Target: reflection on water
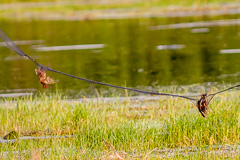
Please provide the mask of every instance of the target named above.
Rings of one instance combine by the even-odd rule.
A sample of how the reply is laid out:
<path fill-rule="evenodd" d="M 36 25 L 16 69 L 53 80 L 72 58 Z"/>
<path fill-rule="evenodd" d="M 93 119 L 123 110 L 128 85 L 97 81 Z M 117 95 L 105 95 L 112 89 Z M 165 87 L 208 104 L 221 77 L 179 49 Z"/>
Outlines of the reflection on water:
<path fill-rule="evenodd" d="M 208 28 L 195 28 L 190 30 L 192 31 L 190 32 L 195 33 L 207 33 L 211 30 Z"/>
<path fill-rule="evenodd" d="M 181 49 L 185 47 L 185 45 L 179 44 L 173 44 L 169 45 L 161 45 L 157 46 L 157 49 L 160 50 L 170 50 Z"/>
<path fill-rule="evenodd" d="M 150 30 L 156 30 L 173 29 L 183 29 L 197 27 L 208 27 L 225 26 L 231 26 L 240 25 L 240 19 L 229 19 L 227 20 L 220 20 L 206 21 L 192 22 L 184 23 L 168 24 L 166 25 L 152 26 L 149 27 Z"/>
<path fill-rule="evenodd" d="M 1 29 L 13 40 L 44 40 L 40 42 L 42 46 L 35 46 L 29 43 L 20 47 L 25 52 L 42 64 L 46 65 L 50 64 L 51 68 L 67 73 L 97 81 L 123 86 L 138 88 L 150 86 L 162 86 L 175 84 L 186 85 L 208 82 L 218 82 L 235 83 L 239 82 L 239 75 L 236 77 L 221 77 L 221 75 L 231 75 L 239 72 L 240 68 L 240 54 L 220 54 L 221 51 L 239 47 L 240 37 L 239 35 L 240 31 L 238 15 L 231 15 L 219 17 L 181 18 L 159 18 L 114 20 L 78 21 L 30 21 L 14 22 L 0 21 Z M 5 47 L 0 47 L 0 77 L 0 90 L 15 89 L 27 89 L 29 88 L 43 90 L 34 72 L 36 66 L 32 62 L 17 55 Z M 52 77 L 59 80 L 57 87 L 71 94 L 79 93 L 84 94 L 83 90 L 91 90 L 91 93 L 95 93 L 89 83 L 67 77 L 53 73 L 47 73 Z M 79 44 L 90 45 L 86 50 L 79 48 L 75 50 L 67 50 L 75 46 L 79 46 Z M 161 30 L 155 29 L 148 29 L 153 26 L 162 26 Z M 106 87 L 105 90 L 115 93 L 117 91 Z M 51 46 L 57 46 L 57 52 L 53 52 Z M 182 27 L 184 24 L 190 24 L 190 27 Z M 70 48 L 61 49 L 62 46 L 70 46 Z M 207 28 L 201 28 L 211 25 L 211 30 Z M 216 25 L 227 23 L 231 25 Z M 200 21 L 202 25 L 197 26 Z M 102 45 L 96 47 L 91 45 Z M 173 29 L 168 29 L 169 25 Z M 16 56 L 20 58 L 10 58 Z M 55 86 L 49 89 L 55 89 Z M 97 84 L 95 87 L 100 88 Z"/>
<path fill-rule="evenodd" d="M 224 54 L 233 54 L 240 53 L 240 49 L 224 49 L 219 51 L 221 52 L 219 53 Z"/>
<path fill-rule="evenodd" d="M 76 45 L 60 46 L 55 46 L 45 47 L 39 46 L 41 47 L 37 46 L 39 47 L 34 47 L 33 46 L 34 50 L 42 52 L 45 51 L 58 51 L 73 50 L 78 50 L 93 49 L 98 49 L 103 48 L 106 46 L 103 44 L 88 44 L 84 45 Z"/>
<path fill-rule="evenodd" d="M 14 41 L 15 44 L 20 45 L 29 45 L 43 43 L 45 42 L 42 40 L 24 40 L 22 41 Z M 0 42 L 0 46 L 6 46 L 5 42 Z"/>

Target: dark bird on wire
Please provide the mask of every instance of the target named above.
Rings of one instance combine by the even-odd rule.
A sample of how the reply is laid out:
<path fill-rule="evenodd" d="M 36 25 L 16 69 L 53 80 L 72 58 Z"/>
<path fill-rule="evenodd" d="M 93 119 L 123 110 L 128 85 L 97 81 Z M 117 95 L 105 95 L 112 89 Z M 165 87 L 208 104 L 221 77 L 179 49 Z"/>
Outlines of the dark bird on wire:
<path fill-rule="evenodd" d="M 201 99 L 197 101 L 197 108 L 198 108 L 200 113 L 201 113 L 203 117 L 206 117 L 206 112 L 208 108 L 206 97 L 207 97 L 207 94 L 202 94 L 201 97 Z"/>

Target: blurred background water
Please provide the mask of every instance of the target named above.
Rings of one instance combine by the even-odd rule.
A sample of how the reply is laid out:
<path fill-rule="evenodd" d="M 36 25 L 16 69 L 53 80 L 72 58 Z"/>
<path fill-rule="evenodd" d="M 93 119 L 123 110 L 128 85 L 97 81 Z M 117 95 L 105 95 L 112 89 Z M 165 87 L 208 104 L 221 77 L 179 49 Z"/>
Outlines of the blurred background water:
<path fill-rule="evenodd" d="M 239 82 L 240 74 L 240 23 L 239 14 L 234 15 L 187 17 L 157 18 L 140 18 L 109 20 L 61 21 L 62 20 L 50 21 L 39 20 L 23 21 L 16 21 L 0 20 L 0 27 L 11 39 L 15 41 L 21 49 L 41 64 L 48 65 L 54 69 L 80 77 L 121 86 L 144 89 L 155 88 L 159 86 L 202 84 L 212 82 L 216 82 L 222 84 L 235 84 Z M 43 90 L 34 71 L 36 67 L 34 63 L 21 57 L 1 44 L 0 49 L 0 89 L 1 93 L 10 92 L 23 92 Z M 48 90 L 60 89 L 68 95 L 75 98 L 94 93 L 89 83 L 54 73 L 47 73 L 59 82 Z M 96 85 L 94 86 L 109 94 L 117 92 L 119 90 L 112 90 L 108 87 Z"/>

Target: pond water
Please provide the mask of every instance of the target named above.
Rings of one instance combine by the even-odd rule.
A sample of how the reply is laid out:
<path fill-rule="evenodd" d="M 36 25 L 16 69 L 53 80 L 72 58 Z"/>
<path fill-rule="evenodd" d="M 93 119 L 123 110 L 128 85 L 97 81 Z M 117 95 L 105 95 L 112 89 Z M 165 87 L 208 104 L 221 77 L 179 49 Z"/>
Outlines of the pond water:
<path fill-rule="evenodd" d="M 202 84 L 208 82 L 215 82 L 229 84 L 235 84 L 239 82 L 240 76 L 240 22 L 239 15 L 210 16 L 201 17 L 169 18 L 156 18 L 111 20 L 79 21 L 0 21 L 1 28 L 23 51 L 42 64 L 47 65 L 54 69 L 84 78 L 116 85 L 143 89 L 147 90 L 150 87 L 175 85 L 181 85 Z M 19 56 L 5 47 L 0 43 L 0 93 L 13 92 L 32 92 L 44 90 L 33 70 L 37 67 L 34 63 Z M 93 92 L 90 84 L 86 82 L 54 73 L 47 73 L 51 76 L 60 81 L 48 90 L 54 90 L 57 88 L 76 98 Z M 106 87 L 95 85 L 96 88 L 103 88 L 103 91 L 110 94 L 119 90 L 112 90 Z"/>

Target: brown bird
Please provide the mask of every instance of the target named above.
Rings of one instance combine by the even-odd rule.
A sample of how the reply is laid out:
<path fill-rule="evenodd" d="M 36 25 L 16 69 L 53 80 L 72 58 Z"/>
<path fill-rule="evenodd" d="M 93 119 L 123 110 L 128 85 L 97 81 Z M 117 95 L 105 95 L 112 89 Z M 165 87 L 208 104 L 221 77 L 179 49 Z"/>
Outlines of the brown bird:
<path fill-rule="evenodd" d="M 206 100 L 207 96 L 207 94 L 202 94 L 201 97 L 201 99 L 197 101 L 197 106 L 199 110 L 199 111 L 202 115 L 203 117 L 207 117 L 206 113 L 208 108 L 207 98 Z"/>
<path fill-rule="evenodd" d="M 50 77 L 47 77 L 46 75 L 46 71 L 42 68 L 37 68 L 39 69 L 35 69 L 36 74 L 38 77 L 40 82 L 43 86 L 43 88 L 47 88 L 48 86 L 45 84 L 52 84 L 56 83 L 56 81 Z"/>

